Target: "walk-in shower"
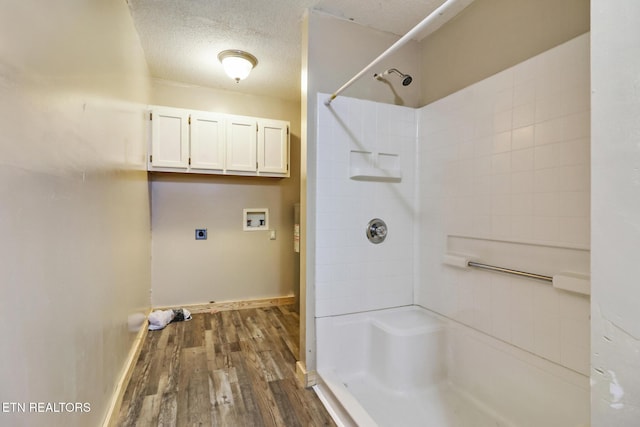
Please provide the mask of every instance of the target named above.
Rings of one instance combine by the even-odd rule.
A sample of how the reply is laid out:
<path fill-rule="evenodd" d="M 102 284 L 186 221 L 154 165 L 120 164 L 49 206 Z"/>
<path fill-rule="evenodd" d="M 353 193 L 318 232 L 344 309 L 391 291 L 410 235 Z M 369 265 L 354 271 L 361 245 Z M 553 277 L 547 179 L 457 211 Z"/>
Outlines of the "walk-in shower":
<path fill-rule="evenodd" d="M 590 406 L 589 195 L 589 34 L 583 35 L 419 109 L 337 96 L 431 23 L 437 21 L 458 0 L 449 0 L 332 94 L 318 94 L 317 115 L 314 274 L 317 385 L 315 389 L 339 425 L 367 427 L 531 427 L 588 427 Z M 393 67 L 373 77 L 382 80 L 391 73 L 399 75 L 405 87 L 413 78 Z M 363 237 L 360 226 L 371 218 L 383 218 L 389 228 L 370 223 Z M 551 276 L 566 277 L 570 286 L 559 286 Z M 445 260 L 464 255 L 465 262 L 452 265 Z"/>
<path fill-rule="evenodd" d="M 379 427 L 532 427 L 588 427 L 590 410 L 589 357 L 590 337 L 589 266 L 589 34 L 585 34 L 419 109 L 341 96 L 327 107 L 328 94 L 318 94 L 314 270 L 317 391 L 340 426 Z M 565 277 L 570 287 L 555 282 L 555 277 Z"/>

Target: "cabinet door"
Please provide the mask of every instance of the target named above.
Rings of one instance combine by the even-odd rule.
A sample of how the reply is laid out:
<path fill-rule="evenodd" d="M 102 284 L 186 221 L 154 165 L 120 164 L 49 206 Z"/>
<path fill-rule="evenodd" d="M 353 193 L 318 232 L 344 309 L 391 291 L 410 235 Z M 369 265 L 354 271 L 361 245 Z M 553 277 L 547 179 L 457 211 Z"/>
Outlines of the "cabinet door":
<path fill-rule="evenodd" d="M 225 165 L 225 120 L 223 115 L 200 112 L 192 112 L 190 123 L 190 147 L 191 169 L 223 170 Z"/>
<path fill-rule="evenodd" d="M 262 172 L 284 174 L 288 174 L 289 154 L 289 123 L 283 121 L 263 120 L 259 120 L 258 143 L 258 171 Z"/>
<path fill-rule="evenodd" d="M 150 161 L 151 169 L 156 168 L 168 168 L 187 169 L 188 165 L 189 147 L 188 119 L 189 115 L 188 111 L 179 109 L 167 108 L 155 108 L 152 110 L 151 123 L 151 157 Z"/>
<path fill-rule="evenodd" d="M 247 171 L 254 172 L 257 170 L 256 157 L 256 144 L 257 124 L 256 120 L 247 117 L 233 116 L 227 116 L 226 155 L 226 169 L 229 171 Z"/>

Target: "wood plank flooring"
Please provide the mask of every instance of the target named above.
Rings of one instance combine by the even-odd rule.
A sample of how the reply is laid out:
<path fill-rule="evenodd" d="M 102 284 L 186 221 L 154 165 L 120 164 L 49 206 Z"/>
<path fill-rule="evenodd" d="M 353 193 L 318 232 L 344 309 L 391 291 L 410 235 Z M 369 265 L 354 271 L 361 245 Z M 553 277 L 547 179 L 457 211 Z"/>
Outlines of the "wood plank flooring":
<path fill-rule="evenodd" d="M 302 389 L 295 377 L 295 363 L 298 352 L 299 318 L 292 305 L 196 314 L 191 321 L 171 323 L 162 331 L 149 331 L 125 393 L 119 416 L 118 426 L 336 426 L 312 389 Z"/>

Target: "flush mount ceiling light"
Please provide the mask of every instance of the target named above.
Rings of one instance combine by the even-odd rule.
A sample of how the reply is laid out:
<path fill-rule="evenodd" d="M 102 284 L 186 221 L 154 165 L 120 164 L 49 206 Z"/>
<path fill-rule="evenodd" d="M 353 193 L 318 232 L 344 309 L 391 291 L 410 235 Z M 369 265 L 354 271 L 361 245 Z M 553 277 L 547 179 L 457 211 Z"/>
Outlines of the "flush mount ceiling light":
<path fill-rule="evenodd" d="M 222 65 L 227 75 L 237 82 L 246 78 L 254 67 L 256 66 L 258 62 L 255 56 L 254 56 L 249 53 L 239 50 L 235 50 L 224 50 L 218 54 L 218 58 Z"/>

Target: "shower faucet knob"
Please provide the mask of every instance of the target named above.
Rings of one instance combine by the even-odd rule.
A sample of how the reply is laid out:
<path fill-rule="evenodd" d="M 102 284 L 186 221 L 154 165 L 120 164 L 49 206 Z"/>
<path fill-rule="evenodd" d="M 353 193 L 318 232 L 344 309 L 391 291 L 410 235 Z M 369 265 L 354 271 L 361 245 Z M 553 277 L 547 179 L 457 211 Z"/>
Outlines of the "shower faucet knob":
<path fill-rule="evenodd" d="M 375 218 L 368 222 L 366 231 L 366 235 L 368 239 L 371 243 L 378 244 L 384 241 L 388 232 L 388 230 L 385 222 L 379 218 Z"/>

